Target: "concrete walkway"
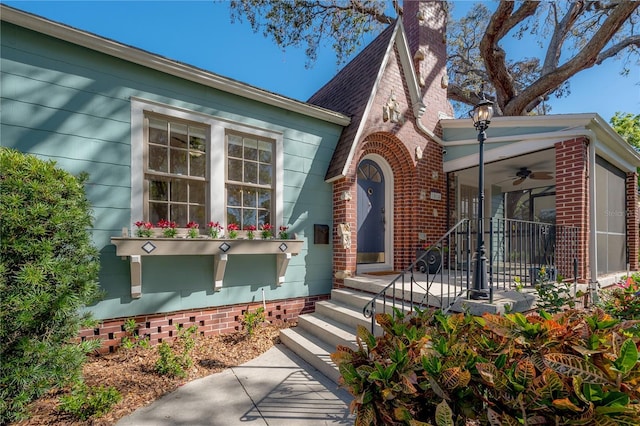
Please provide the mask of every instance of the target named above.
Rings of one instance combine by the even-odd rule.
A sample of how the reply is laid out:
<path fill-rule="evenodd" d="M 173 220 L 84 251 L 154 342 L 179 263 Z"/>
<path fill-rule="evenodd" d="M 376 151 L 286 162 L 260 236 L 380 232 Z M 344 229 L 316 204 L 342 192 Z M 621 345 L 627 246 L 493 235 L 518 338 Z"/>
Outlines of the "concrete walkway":
<path fill-rule="evenodd" d="M 352 425 L 355 418 L 348 413 L 352 396 L 282 345 L 278 344 L 259 357 L 245 364 L 188 383 L 164 397 L 120 420 L 117 426 L 172 426 L 176 425 L 193 426 L 203 425 L 212 426 L 255 425 L 290 426 Z"/>

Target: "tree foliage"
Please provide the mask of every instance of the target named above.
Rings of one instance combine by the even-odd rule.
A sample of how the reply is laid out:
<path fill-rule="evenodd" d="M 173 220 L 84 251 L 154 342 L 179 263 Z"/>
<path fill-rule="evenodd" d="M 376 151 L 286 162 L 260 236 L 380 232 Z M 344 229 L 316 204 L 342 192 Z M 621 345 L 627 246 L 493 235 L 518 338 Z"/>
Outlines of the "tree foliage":
<path fill-rule="evenodd" d="M 570 94 L 569 79 L 578 73 L 614 57 L 624 59 L 622 74 L 628 74 L 631 67 L 638 65 L 640 38 L 637 27 L 640 22 L 640 1 L 518 1 L 502 0 L 495 6 L 490 3 L 491 10 L 483 3 L 476 4 L 466 16 L 457 21 L 449 17 L 448 48 L 449 99 L 468 105 L 474 105 L 480 100 L 483 87 L 494 101 L 498 113 L 504 115 L 525 115 L 544 106 L 544 101 L 553 96 L 561 97 Z M 364 34 L 380 31 L 382 26 L 390 24 L 403 11 L 396 0 L 392 2 L 394 8 L 386 8 L 391 3 L 378 0 L 316 0 L 233 0 L 230 4 L 233 21 L 246 16 L 254 31 L 261 31 L 282 48 L 305 45 L 308 59 L 312 63 L 324 38 L 330 40 L 341 64 L 362 44 Z M 544 57 L 516 57 L 520 52 L 506 52 L 502 45 L 508 38 L 536 37 L 541 46 L 546 46 Z M 389 9 L 396 14 L 386 14 Z"/>
<path fill-rule="evenodd" d="M 380 30 L 383 26 L 392 23 L 395 18 L 385 14 L 386 0 L 355 0 L 351 1 L 337 0 L 230 0 L 231 21 L 240 20 L 245 16 L 255 33 L 261 30 L 265 37 L 271 37 L 278 47 L 283 48 L 306 45 L 307 65 L 311 65 L 317 58 L 317 52 L 324 38 L 332 40 L 332 46 L 338 58 L 338 63 L 343 62 L 358 49 L 362 40 L 362 35 Z"/>
<path fill-rule="evenodd" d="M 610 123 L 616 132 L 630 144 L 634 149 L 640 153 L 640 114 L 634 115 L 631 113 L 626 113 L 616 112 L 614 116 L 610 119 Z M 640 189 L 640 167 L 637 168 L 638 178 L 638 186 Z"/>
<path fill-rule="evenodd" d="M 89 204 L 84 193 L 85 176 L 77 178 L 56 167 L 54 162 L 45 162 L 35 157 L 0 147 L 0 295 L 0 425 L 24 417 L 27 404 L 53 387 L 79 379 L 86 351 L 92 347 L 90 343 L 73 343 L 85 318 L 79 310 L 98 296 L 97 278 L 99 267 L 97 250 L 92 244 L 88 230 L 92 224 Z"/>
<path fill-rule="evenodd" d="M 633 115 L 632 113 L 628 113 L 616 112 L 614 116 L 611 118 L 610 123 L 615 130 L 621 136 L 632 146 L 637 150 L 640 151 L 640 114 Z"/>

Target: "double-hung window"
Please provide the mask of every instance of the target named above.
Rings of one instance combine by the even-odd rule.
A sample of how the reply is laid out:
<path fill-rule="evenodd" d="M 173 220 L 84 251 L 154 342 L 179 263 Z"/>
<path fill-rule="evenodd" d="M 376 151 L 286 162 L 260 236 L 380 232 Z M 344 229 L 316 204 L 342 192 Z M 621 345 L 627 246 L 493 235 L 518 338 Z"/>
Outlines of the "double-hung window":
<path fill-rule="evenodd" d="M 226 210 L 226 216 L 227 224 L 236 223 L 242 230 L 251 225 L 258 227 L 266 223 L 272 223 L 273 178 L 273 141 L 254 137 L 255 136 L 227 133 L 227 143 Z"/>
<path fill-rule="evenodd" d="M 136 221 L 145 220 L 155 224 L 162 219 L 173 221 L 181 228 L 190 222 L 196 222 L 202 230 L 209 221 L 220 222 L 225 228 L 232 223 L 243 229 L 250 225 L 258 227 L 266 223 L 276 226 L 282 224 L 283 208 L 283 135 L 279 132 L 190 110 L 139 98 L 131 98 L 131 227 Z"/>
<path fill-rule="evenodd" d="M 208 131 L 205 126 L 158 116 L 145 116 L 146 138 L 145 185 L 145 206 L 147 210 L 145 215 L 149 221 L 156 223 L 162 219 L 176 222 L 179 227 L 185 227 L 187 223 L 192 221 L 204 226 L 207 220 L 207 195 L 209 183 L 207 177 L 207 135 Z"/>

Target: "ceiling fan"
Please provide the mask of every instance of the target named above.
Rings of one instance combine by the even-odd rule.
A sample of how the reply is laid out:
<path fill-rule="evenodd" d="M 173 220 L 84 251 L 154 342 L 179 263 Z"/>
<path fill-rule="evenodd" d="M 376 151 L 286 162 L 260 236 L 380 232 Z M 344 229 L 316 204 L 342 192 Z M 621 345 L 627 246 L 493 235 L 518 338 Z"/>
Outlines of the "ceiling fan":
<path fill-rule="evenodd" d="M 554 179 L 550 172 L 534 172 L 525 167 L 521 167 L 516 174 L 516 178 L 513 182 L 513 185 L 516 186 L 522 184 L 527 178 L 535 180 L 547 180 Z"/>

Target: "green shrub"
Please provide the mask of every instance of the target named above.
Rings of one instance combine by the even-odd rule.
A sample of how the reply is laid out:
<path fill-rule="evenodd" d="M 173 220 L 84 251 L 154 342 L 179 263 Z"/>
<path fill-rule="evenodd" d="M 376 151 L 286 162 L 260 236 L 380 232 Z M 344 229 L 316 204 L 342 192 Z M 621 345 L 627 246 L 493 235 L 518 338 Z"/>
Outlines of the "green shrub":
<path fill-rule="evenodd" d="M 356 350 L 340 346 L 331 358 L 338 365 L 342 383 L 355 397 L 352 406 L 357 412 L 356 424 L 399 425 L 433 424 L 438 425 L 464 424 L 469 419 L 490 425 L 547 424 L 575 424 L 630 425 L 640 424 L 640 365 L 638 361 L 639 330 L 636 324 L 623 323 L 599 310 L 593 312 L 570 310 L 552 316 L 544 312 L 526 316 L 519 314 L 473 316 L 460 314 L 446 316 L 437 311 L 417 311 L 409 316 L 378 314 L 375 318 L 385 331 L 381 337 L 374 337 L 366 328 L 358 327 Z"/>
<path fill-rule="evenodd" d="M 89 387 L 84 383 L 80 383 L 73 388 L 71 393 L 60 397 L 60 411 L 68 413 L 81 420 L 86 420 L 92 417 L 100 417 L 109 411 L 113 406 L 121 401 L 122 397 L 119 391 L 113 387 L 106 387 L 102 386 L 96 387 Z"/>
<path fill-rule="evenodd" d="M 600 299 L 598 304 L 604 311 L 613 316 L 622 320 L 640 320 L 640 273 L 635 273 L 627 279 L 623 280 L 612 287 L 605 289 L 601 292 Z"/>
<path fill-rule="evenodd" d="M 195 340 L 194 335 L 197 331 L 197 326 L 193 325 L 185 329 L 179 326 L 177 327 L 178 335 L 173 347 L 166 342 L 162 342 L 158 347 L 158 352 L 160 356 L 155 365 L 155 369 L 159 374 L 180 377 L 186 377 L 188 369 L 193 365 L 193 361 L 191 357 L 191 352 L 195 345 Z"/>
<path fill-rule="evenodd" d="M 35 157 L 0 147 L 0 297 L 0 424 L 25 418 L 27 405 L 51 388 L 76 381 L 80 375 L 86 352 L 100 342 L 71 343 L 78 335 L 80 327 L 87 325 L 88 318 L 80 313 L 82 308 L 96 299 L 98 292 L 97 280 L 99 267 L 97 250 L 92 245 L 89 230 L 92 225 L 89 204 L 85 196 L 83 185 L 87 175 L 77 178 L 56 167 L 54 162 L 45 162 Z"/>
<path fill-rule="evenodd" d="M 253 336 L 258 325 L 265 321 L 264 307 L 259 307 L 254 313 L 249 310 L 244 312 L 243 317 L 242 323 L 246 330 L 249 336 Z"/>
<path fill-rule="evenodd" d="M 568 308 L 574 309 L 575 305 L 575 298 L 571 291 L 572 284 L 568 282 L 563 282 L 561 275 L 556 282 L 548 279 L 546 268 L 543 267 L 538 270 L 536 280 L 535 288 L 537 295 L 536 308 L 547 312 L 553 314 L 560 312 Z"/>
<path fill-rule="evenodd" d="M 138 326 L 133 318 L 129 318 L 125 320 L 123 327 L 126 334 L 122 337 L 121 342 L 121 348 L 125 350 L 130 350 L 136 348 L 136 347 L 147 348 L 150 346 L 148 337 L 138 335 Z"/>

